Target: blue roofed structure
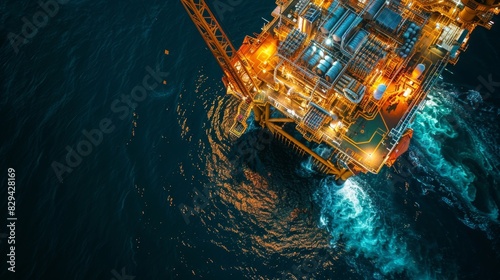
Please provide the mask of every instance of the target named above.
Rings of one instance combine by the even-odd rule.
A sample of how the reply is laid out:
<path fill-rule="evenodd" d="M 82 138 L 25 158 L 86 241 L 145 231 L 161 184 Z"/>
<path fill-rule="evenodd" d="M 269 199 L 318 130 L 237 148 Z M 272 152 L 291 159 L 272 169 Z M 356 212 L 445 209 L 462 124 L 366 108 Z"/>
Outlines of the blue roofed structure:
<path fill-rule="evenodd" d="M 377 24 L 378 24 L 385 29 L 390 31 L 391 32 L 395 32 L 398 26 L 402 20 L 402 16 L 386 7 L 381 10 L 376 19 Z"/>

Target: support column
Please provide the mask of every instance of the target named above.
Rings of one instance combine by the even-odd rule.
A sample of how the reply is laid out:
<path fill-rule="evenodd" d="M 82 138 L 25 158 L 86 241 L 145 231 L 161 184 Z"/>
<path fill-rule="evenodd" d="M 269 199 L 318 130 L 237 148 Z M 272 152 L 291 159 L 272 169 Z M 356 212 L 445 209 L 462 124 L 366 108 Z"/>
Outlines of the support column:
<path fill-rule="evenodd" d="M 348 169 L 342 169 L 341 173 L 338 177 L 337 176 L 335 181 L 338 186 L 343 185 L 346 181 L 346 180 L 355 174 Z"/>
<path fill-rule="evenodd" d="M 263 121 L 262 118 L 262 113 L 263 113 L 260 107 L 256 105 L 254 105 L 253 108 L 254 116 L 254 120 L 255 124 L 262 126 Z"/>

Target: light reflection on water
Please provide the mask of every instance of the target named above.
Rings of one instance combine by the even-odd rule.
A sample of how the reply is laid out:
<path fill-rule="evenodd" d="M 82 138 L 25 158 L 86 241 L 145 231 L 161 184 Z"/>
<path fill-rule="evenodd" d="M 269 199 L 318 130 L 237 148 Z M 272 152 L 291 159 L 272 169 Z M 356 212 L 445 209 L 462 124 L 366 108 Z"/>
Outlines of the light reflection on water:
<path fill-rule="evenodd" d="M 216 189 L 210 197 L 210 207 L 204 210 L 200 218 L 210 237 L 209 242 L 234 256 L 235 259 L 249 259 L 246 266 L 237 266 L 232 268 L 246 272 L 249 278 L 286 276 L 292 279 L 302 276 L 320 279 L 332 277 L 356 278 L 361 275 L 366 279 L 402 278 L 429 279 L 454 277 L 458 275 L 457 263 L 443 263 L 443 257 L 435 243 L 427 245 L 415 227 L 418 217 L 423 210 L 416 201 L 398 200 L 402 194 L 407 195 L 408 188 L 432 188 L 432 184 L 417 185 L 406 182 L 405 190 L 396 188 L 380 177 L 361 176 L 349 179 L 343 187 L 336 186 L 331 179 L 316 174 L 309 158 L 284 164 L 281 143 L 267 143 L 265 150 L 255 152 L 256 160 L 251 164 L 240 157 L 238 145 L 255 136 L 259 129 L 252 125 L 242 139 L 232 139 L 228 132 L 233 116 L 233 109 L 237 104 L 235 100 L 220 93 L 222 88 L 213 89 L 197 86 L 199 90 L 197 100 L 203 104 L 208 124 L 202 124 L 205 134 L 200 136 L 199 148 L 193 161 L 200 163 L 200 171 Z M 412 149 L 413 161 L 422 165 L 416 169 L 436 179 L 436 173 L 468 187 L 475 177 L 466 172 L 466 168 L 448 163 L 442 150 L 443 143 L 430 138 L 432 134 L 440 132 L 451 138 L 457 135 L 452 126 L 440 121 L 445 114 L 452 114 L 453 110 L 443 105 L 439 99 L 431 97 L 432 105 L 418 117 L 414 127 L 416 131 Z M 397 203 L 413 205 L 416 210 L 410 213 L 399 212 Z M 478 228 L 477 221 L 467 216 L 460 221 L 472 228 Z M 497 220 L 498 211 L 493 209 L 487 216 Z M 471 199 L 471 191 L 460 192 L 466 198 Z M 252 264 L 252 262 L 262 263 L 267 269 Z M 294 267 L 288 268 L 283 264 L 296 263 Z M 428 191 L 421 191 L 418 198 L 422 198 Z M 395 193 L 380 191 L 385 187 Z M 204 84 L 207 79 L 198 79 L 199 83 Z M 306 270 L 306 264 L 316 268 Z M 457 204 L 450 200 L 450 208 Z M 282 169 L 284 165 L 293 171 Z M 462 207 L 462 212 L 470 211 Z M 463 172 L 450 172 L 455 169 Z M 214 92 L 219 94 L 214 98 Z"/>

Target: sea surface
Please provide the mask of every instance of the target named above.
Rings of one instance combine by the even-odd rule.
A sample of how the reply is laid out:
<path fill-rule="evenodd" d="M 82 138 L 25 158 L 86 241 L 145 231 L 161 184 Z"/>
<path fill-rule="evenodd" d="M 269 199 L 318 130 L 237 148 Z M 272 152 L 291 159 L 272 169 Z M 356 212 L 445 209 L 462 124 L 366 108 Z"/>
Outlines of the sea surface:
<path fill-rule="evenodd" d="M 500 69 L 500 29 L 497 24 L 489 31 L 479 28 L 471 36 L 469 47 L 456 66 L 448 66 L 439 85 L 429 94 L 426 106 L 411 125 L 415 132 L 409 151 L 391 168 L 384 168 L 379 175 L 362 175 L 348 180 L 342 188 L 334 185 L 331 179 L 314 171 L 309 158 L 299 156 L 261 129 L 252 125 L 241 139 L 232 139 L 228 132 L 236 101 L 227 95 L 221 80 L 222 72 L 178 0 L 81 1 L 63 1 L 44 19 L 38 1 L 4 0 L 0 2 L 0 175 L 0 261 L 0 279 L 437 279 L 500 279 L 500 170 Z M 227 9 L 214 12 L 237 47 L 245 35 L 258 32 L 276 5 L 273 1 L 208 1 L 210 5 L 223 3 Z M 15 273 L 8 271 L 8 245 L 7 168 L 15 169 Z M 42 27 L 31 30 L 27 23 L 35 21 Z M 326 147 L 314 147 L 320 154 Z"/>

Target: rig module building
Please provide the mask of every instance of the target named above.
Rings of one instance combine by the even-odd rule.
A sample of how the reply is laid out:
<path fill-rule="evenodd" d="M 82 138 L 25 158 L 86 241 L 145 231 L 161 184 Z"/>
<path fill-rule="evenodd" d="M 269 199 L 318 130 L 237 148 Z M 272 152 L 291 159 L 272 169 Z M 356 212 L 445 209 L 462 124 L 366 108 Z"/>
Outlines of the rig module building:
<path fill-rule="evenodd" d="M 447 64 L 457 64 L 460 53 L 466 50 L 470 34 L 478 25 L 491 29 L 493 16 L 500 12 L 500 0 L 473 1 L 469 0 L 354 0 L 339 1 L 278 0 L 276 9 L 272 13 L 274 19 L 267 24 L 257 36 L 246 36 L 240 48 L 236 50 L 203 0 L 180 0 L 184 6 L 224 72 L 223 80 L 228 92 L 242 101 L 235 111 L 234 124 L 231 129 L 232 135 L 241 136 L 247 128 L 247 119 L 253 110 L 255 121 L 302 153 L 311 155 L 317 167 L 323 172 L 333 175 L 340 184 L 351 176 L 360 172 L 378 173 L 384 165 L 391 165 L 407 149 L 413 132 L 408 127 L 424 104 L 424 100 Z M 331 147 L 330 152 L 319 154 L 312 150 L 313 142 Z"/>

